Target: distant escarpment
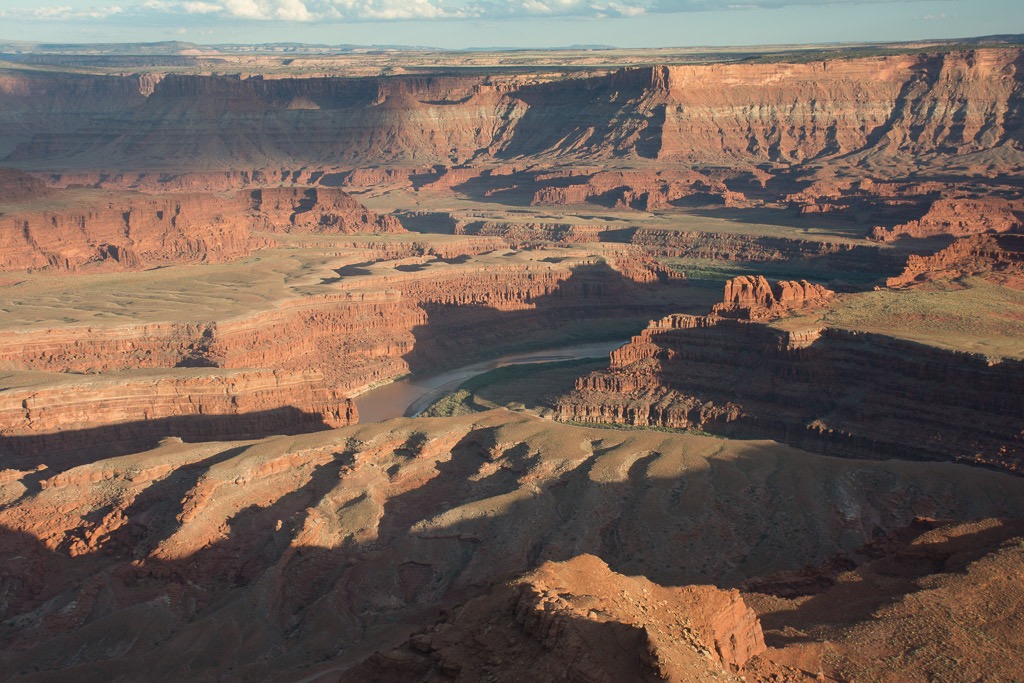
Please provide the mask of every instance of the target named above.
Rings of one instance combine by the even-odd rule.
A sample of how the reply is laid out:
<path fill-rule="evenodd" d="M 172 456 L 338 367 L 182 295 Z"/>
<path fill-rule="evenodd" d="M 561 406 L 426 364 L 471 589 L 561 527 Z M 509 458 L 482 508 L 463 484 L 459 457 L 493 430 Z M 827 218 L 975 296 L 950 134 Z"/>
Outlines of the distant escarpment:
<path fill-rule="evenodd" d="M 581 422 L 603 422 L 700 430 L 728 436 L 771 438 L 825 454 L 858 457 L 953 461 L 979 464 L 1012 472 L 1024 472 L 1024 436 L 1019 429 L 1024 419 L 1024 362 L 1009 360 L 994 362 L 975 355 L 953 352 L 880 335 L 824 328 L 786 331 L 761 323 L 710 316 L 673 315 L 656 321 L 628 344 L 612 353 L 610 368 L 578 379 L 575 391 L 558 402 L 560 419 Z"/>
<path fill-rule="evenodd" d="M 176 262 L 222 262 L 243 256 L 270 242 L 253 232 L 326 232 L 342 234 L 362 232 L 405 232 L 396 218 L 374 214 L 341 190 L 328 188 L 269 188 L 230 194 L 196 193 L 164 195 L 133 193 L 110 194 L 84 190 L 55 191 L 52 209 L 45 203 L 15 204 L 0 211 L 0 270 L 41 269 L 75 270 L 84 266 L 131 269 Z"/>
<path fill-rule="evenodd" d="M 29 201 L 47 197 L 51 192 L 44 181 L 29 174 L 14 169 L 0 168 L 0 202 L 7 203 Z"/>
<path fill-rule="evenodd" d="M 1019 166 L 1022 82 L 1019 50 L 1010 48 L 785 64 L 749 64 L 627 68 L 609 74 L 539 83 L 519 76 L 399 76 L 379 78 L 282 78 L 170 75 L 157 79 L 142 77 L 58 77 L 32 72 L 5 73 L 0 80 L 0 124 L 18 129 L 7 160 L 52 168 L 160 168 L 263 167 L 280 163 L 333 163 L 353 167 L 386 163 L 416 165 L 541 156 L 565 159 L 631 158 L 752 168 L 760 164 L 797 164 L 825 159 L 866 166 L 883 175 L 960 157 L 957 169 L 990 171 Z M 651 206 L 670 199 L 663 188 L 647 188 L 645 197 L 620 197 Z M 538 201 L 563 201 L 556 191 Z"/>

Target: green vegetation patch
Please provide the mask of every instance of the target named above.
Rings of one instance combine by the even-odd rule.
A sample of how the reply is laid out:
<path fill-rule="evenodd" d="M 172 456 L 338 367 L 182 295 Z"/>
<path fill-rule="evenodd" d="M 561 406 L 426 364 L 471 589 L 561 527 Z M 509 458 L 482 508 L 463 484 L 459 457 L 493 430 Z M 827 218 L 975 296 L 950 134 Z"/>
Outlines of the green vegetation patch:
<path fill-rule="evenodd" d="M 510 365 L 492 370 L 467 380 L 454 391 L 435 402 L 422 415 L 429 417 L 449 417 L 501 407 L 537 413 L 541 413 L 552 410 L 555 399 L 573 388 L 576 378 L 594 370 L 606 368 L 608 364 L 607 358 L 588 358 L 557 362 Z"/>

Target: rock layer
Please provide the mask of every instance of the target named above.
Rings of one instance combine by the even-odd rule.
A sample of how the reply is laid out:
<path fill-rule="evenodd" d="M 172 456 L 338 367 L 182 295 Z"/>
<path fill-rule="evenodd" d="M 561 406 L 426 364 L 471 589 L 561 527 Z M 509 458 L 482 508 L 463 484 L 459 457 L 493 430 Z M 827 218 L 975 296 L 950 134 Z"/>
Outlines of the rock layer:
<path fill-rule="evenodd" d="M 880 172 L 946 162 L 954 156 L 973 154 L 986 170 L 1020 163 L 1015 138 L 1021 126 L 1019 51 L 1011 48 L 786 64 L 719 65 L 627 68 L 610 74 L 537 83 L 526 77 L 281 78 L 169 75 L 162 77 L 55 77 L 25 72 L 3 74 L 0 91 L 4 125 L 15 126 L 21 137 L 9 160 L 72 166 L 116 165 L 120 168 L 301 165 L 312 162 L 357 166 L 452 164 L 472 159 L 535 156 L 594 159 L 626 157 L 750 168 L 766 162 L 791 164 L 836 157 L 875 166 Z"/>
<path fill-rule="evenodd" d="M 50 470 L 56 466 L 55 458 L 73 453 L 78 457 L 97 451 L 107 457 L 154 447 L 160 439 L 171 436 L 200 441 L 258 438 L 269 434 L 296 433 L 346 426 L 357 421 L 355 404 L 313 372 L 301 372 L 245 370 L 233 372 L 173 373 L 148 377 L 139 375 L 65 378 L 56 384 L 0 391 L 0 449 L 8 466 L 16 467 L 48 458 Z"/>
<path fill-rule="evenodd" d="M 47 268 L 71 271 L 86 265 L 134 269 L 175 262 L 218 262 L 236 259 L 269 242 L 253 231 L 354 233 L 359 232 L 404 232 L 396 219 L 371 212 L 340 190 L 323 188 L 271 188 L 245 193 L 228 194 L 196 193 L 180 195 L 108 194 L 79 191 L 58 195 L 66 207 L 50 209 L 17 205 L 0 213 L 0 271 Z"/>
<path fill-rule="evenodd" d="M 960 237 L 991 232 L 1000 233 L 1020 230 L 1024 225 L 1024 202 L 996 197 L 988 197 L 980 199 L 944 198 L 935 201 L 921 219 L 887 228 L 876 227 L 871 234 L 872 239 L 883 241 L 892 241 L 901 237 L 922 238 L 938 236 Z"/>
<path fill-rule="evenodd" d="M 879 458 L 893 457 L 975 463 L 1019 473 L 1024 467 L 1024 442 L 1019 426 L 1024 418 L 1024 364 L 1018 361 L 993 362 L 979 356 L 947 351 L 882 336 L 826 328 L 786 332 L 762 324 L 704 316 L 673 315 L 655 322 L 629 344 L 612 353 L 610 367 L 577 380 L 575 392 L 558 403 L 561 419 L 583 422 L 605 422 L 704 430 L 726 435 L 773 438 L 827 454 Z"/>
<path fill-rule="evenodd" d="M 898 276 L 886 280 L 889 287 L 900 287 L 936 280 L 949 279 L 982 274 L 993 276 L 1007 283 L 1020 285 L 1021 276 L 1024 272 L 1024 234 L 1012 233 L 996 235 L 977 235 L 959 238 L 947 247 L 931 255 L 911 255 L 903 272 Z"/>

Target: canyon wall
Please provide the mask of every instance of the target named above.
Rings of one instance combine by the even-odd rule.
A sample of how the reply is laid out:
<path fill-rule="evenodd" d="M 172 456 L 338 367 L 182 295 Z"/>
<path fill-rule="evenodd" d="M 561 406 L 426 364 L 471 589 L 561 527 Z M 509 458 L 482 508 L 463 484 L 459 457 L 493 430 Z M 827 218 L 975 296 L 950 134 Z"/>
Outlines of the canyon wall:
<path fill-rule="evenodd" d="M 260 438 L 270 434 L 307 432 L 350 425 L 358 420 L 354 403 L 337 389 L 327 385 L 320 373 L 271 370 L 247 370 L 231 372 L 171 372 L 157 376 L 132 373 L 117 375 L 64 377 L 40 379 L 40 385 L 0 392 L 0 449 L 7 467 L 29 468 L 45 461 L 50 470 L 97 452 L 109 457 L 154 448 L 163 437 L 181 437 L 191 442 Z"/>
<path fill-rule="evenodd" d="M 950 279 L 974 275 L 986 275 L 1004 284 L 1021 287 L 1024 273 L 1024 233 L 985 234 L 959 238 L 947 247 L 929 255 L 910 255 L 906 267 L 900 275 L 887 279 L 887 287 L 899 287 L 937 280 Z"/>
<path fill-rule="evenodd" d="M 785 64 L 723 65 L 627 68 L 607 75 L 531 84 L 528 77 L 279 78 L 169 75 L 156 79 L 135 76 L 58 78 L 24 72 L 3 74 L 0 101 L 7 123 L 35 116 L 7 161 L 43 164 L 51 167 L 200 168 L 226 165 L 260 168 L 286 163 L 326 163 L 354 167 L 384 163 L 418 165 L 461 163 L 469 159 L 539 156 L 592 159 L 626 157 L 749 168 L 762 163 L 797 163 L 843 156 L 847 164 L 865 163 L 883 175 L 970 153 L 987 169 L 1020 165 L 1018 133 L 1022 125 L 1020 51 L 1010 48 Z M 55 106 L 67 99 L 75 108 Z"/>
<path fill-rule="evenodd" d="M 0 168 L 0 202 L 7 203 L 13 203 L 43 198 L 50 194 L 50 190 L 42 179 L 36 177 L 14 169 Z"/>
<path fill-rule="evenodd" d="M 892 241 L 903 237 L 922 238 L 938 236 L 964 237 L 969 235 L 993 232 L 997 233 L 1019 231 L 1024 225 L 1024 201 L 1017 199 L 1013 200 L 997 197 L 974 198 L 950 198 L 937 199 L 920 219 L 888 228 L 876 227 L 869 237 L 881 241 Z"/>
<path fill-rule="evenodd" d="M 654 322 L 630 343 L 612 353 L 610 368 L 578 379 L 574 392 L 558 402 L 559 418 L 579 422 L 604 422 L 701 430 L 728 436 L 770 438 L 822 453 L 856 457 L 943 460 L 978 464 L 1018 473 L 1024 470 L 1024 437 L 1019 430 L 1024 416 L 1024 362 L 1009 360 L 993 362 L 979 356 L 947 351 L 880 335 L 829 329 L 784 331 L 763 324 L 710 316 L 673 315 Z"/>
<path fill-rule="evenodd" d="M 413 271 L 394 270 L 353 278 L 354 293 L 309 296 L 288 301 L 271 310 L 227 320 L 9 331 L 0 342 L 0 370 L 90 374 L 68 380 L 67 374 L 44 377 L 35 389 L 0 391 L 0 448 L 25 456 L 45 450 L 60 452 L 152 445 L 157 436 L 178 435 L 191 439 L 219 439 L 328 428 L 355 422 L 356 412 L 349 397 L 373 385 L 407 374 L 465 363 L 467 358 L 544 337 L 576 321 L 629 317 L 668 310 L 672 287 L 661 284 L 645 262 L 623 262 L 624 272 L 599 261 L 579 260 L 553 264 L 542 261 L 500 265 L 452 264 L 419 258 Z M 166 380 L 127 380 L 118 374 L 135 369 L 196 368 L 191 376 L 174 369 Z"/>
<path fill-rule="evenodd" d="M 188 323 L 161 323 L 116 327 L 63 328 L 13 332 L 0 341 L 0 367 L 15 370 L 39 370 L 55 372 L 110 372 L 138 368 L 206 367 L 317 370 L 333 385 L 354 392 L 366 386 L 526 335 L 576 320 L 643 314 L 645 310 L 665 309 L 668 292 L 637 306 L 637 297 L 644 296 L 644 286 L 601 262 L 576 261 L 561 264 L 535 263 L 487 267 L 470 264 L 411 272 L 390 271 L 387 275 L 362 277 L 357 284 L 367 291 L 293 299 L 273 310 L 231 320 Z"/>
<path fill-rule="evenodd" d="M 272 242 L 253 232 L 313 232 L 343 234 L 363 232 L 405 232 L 396 218 L 376 214 L 337 188 L 268 188 L 227 194 L 201 193 L 162 195 L 92 191 L 51 191 L 44 202 L 14 204 L 0 211 L 0 271 L 47 268 L 72 271 L 84 266 L 135 269 L 176 262 L 220 262 L 236 259 Z"/>

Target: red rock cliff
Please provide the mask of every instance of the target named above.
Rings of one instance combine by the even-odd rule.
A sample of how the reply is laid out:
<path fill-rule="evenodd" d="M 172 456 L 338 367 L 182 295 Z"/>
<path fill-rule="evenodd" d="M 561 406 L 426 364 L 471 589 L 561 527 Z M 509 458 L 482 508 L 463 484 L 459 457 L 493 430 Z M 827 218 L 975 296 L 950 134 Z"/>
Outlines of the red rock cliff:
<path fill-rule="evenodd" d="M 0 214 L 0 270 L 43 268 L 73 270 L 88 265 L 133 269 L 171 262 L 219 262 L 241 257 L 268 242 L 252 234 L 254 230 L 281 232 L 403 232 L 398 220 L 371 212 L 341 190 L 325 188 L 271 188 L 245 193 L 224 194 L 198 193 L 165 196 L 136 193 L 112 194 L 81 190 L 58 193 L 60 208 L 47 209 L 29 205 L 16 205 Z"/>
<path fill-rule="evenodd" d="M 995 363 L 978 356 L 941 350 L 883 336 L 828 329 L 786 333 L 763 324 L 718 318 L 676 315 L 661 319 L 612 354 L 610 367 L 577 380 L 575 392 L 558 402 L 561 419 L 586 422 L 607 422 L 705 430 L 729 436 L 771 438 L 828 454 L 883 458 L 892 457 L 977 463 L 1014 472 L 1024 471 L 1024 438 L 1019 429 L 1024 413 L 1019 394 L 1024 388 L 1024 362 L 1009 360 Z"/>

